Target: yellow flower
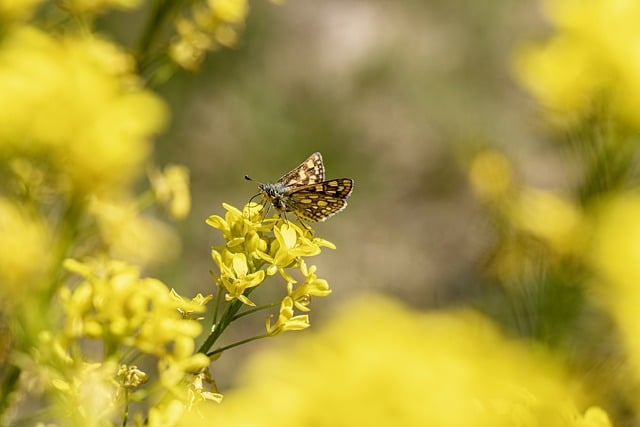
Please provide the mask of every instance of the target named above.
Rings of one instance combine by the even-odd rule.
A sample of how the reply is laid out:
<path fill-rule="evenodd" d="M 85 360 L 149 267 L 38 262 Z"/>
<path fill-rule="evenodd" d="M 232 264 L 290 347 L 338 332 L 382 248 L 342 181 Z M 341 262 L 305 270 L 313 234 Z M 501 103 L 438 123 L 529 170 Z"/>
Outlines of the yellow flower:
<path fill-rule="evenodd" d="M 208 0 L 207 2 L 215 17 L 224 22 L 236 24 L 244 22 L 248 13 L 249 6 L 247 0 Z"/>
<path fill-rule="evenodd" d="M 167 116 L 164 104 L 152 93 L 141 89 L 134 78 L 132 59 L 110 43 L 93 37 L 54 37 L 27 25 L 10 29 L 4 34 L 0 46 L 0 91 L 4 99 L 0 106 L 0 157 L 22 155 L 28 158 L 36 156 L 46 162 L 51 173 L 50 181 L 75 193 L 101 193 L 128 186 L 136 176 L 150 152 L 150 137 L 163 127 Z"/>
<path fill-rule="evenodd" d="M 610 105 L 617 118 L 635 126 L 640 126 L 640 61 L 636 54 L 640 46 L 640 27 L 636 24 L 640 18 L 640 4 L 634 0 L 592 0 L 587 2 L 572 0 L 550 0 L 545 3 L 548 16 L 557 27 L 557 34 L 544 44 L 525 47 L 516 58 L 516 71 L 523 83 L 549 111 L 549 117 L 556 122 L 573 124 L 592 112 L 592 108 L 603 101 Z"/>
<path fill-rule="evenodd" d="M 106 347 L 116 350 L 122 345 L 136 348 L 145 353 L 154 355 L 172 357 L 178 360 L 190 357 L 193 352 L 194 345 L 193 340 L 201 333 L 202 327 L 197 321 L 183 319 L 179 311 L 202 311 L 202 306 L 172 297 L 168 288 L 158 280 L 140 277 L 139 270 L 122 262 L 114 261 L 83 263 L 73 260 L 66 260 L 65 267 L 83 277 L 84 281 L 72 291 L 63 287 L 60 294 L 66 316 L 65 332 L 69 338 L 77 338 L 86 337 L 103 339 Z"/>
<path fill-rule="evenodd" d="M 241 368 L 243 385 L 226 392 L 223 404 L 200 407 L 208 423 L 229 426 L 390 426 L 395 425 L 414 426 L 501 427 L 524 426 L 611 427 L 608 416 L 557 363 L 553 356 L 534 344 L 507 338 L 487 318 L 469 311 L 419 313 L 380 296 L 350 303 L 342 313 L 315 333 L 299 335 L 297 340 L 254 354 L 247 367 Z M 188 426 L 196 423 L 199 415 L 185 416 L 179 425 Z M 252 410 L 247 412 L 247 402 L 253 402 Z"/>
<path fill-rule="evenodd" d="M 290 297 L 285 297 L 281 304 L 278 318 L 275 324 L 271 325 L 272 314 L 266 319 L 266 331 L 269 336 L 275 336 L 283 332 L 291 330 L 302 330 L 308 328 L 310 325 L 308 315 L 294 315 L 294 300 Z"/>
<path fill-rule="evenodd" d="M 195 304 L 198 312 L 205 311 L 205 305 L 213 299 L 213 295 L 211 294 L 204 296 L 199 292 L 193 299 L 192 297 L 191 303 Z M 194 310 L 186 310 L 180 309 L 178 310 L 184 319 L 202 320 L 202 317 L 193 318 Z M 184 298 L 179 295 L 174 289 L 171 289 L 170 296 L 180 302 L 181 306 L 185 302 Z"/>
<path fill-rule="evenodd" d="M 188 408 L 191 409 L 193 405 L 205 401 L 212 401 L 217 403 L 221 403 L 224 396 L 216 391 L 215 384 L 210 377 L 209 369 L 204 372 L 194 375 L 193 379 L 189 386 Z M 212 391 L 206 391 L 203 382 L 206 382 L 212 384 Z"/>
<path fill-rule="evenodd" d="M 300 227 L 291 223 L 285 223 L 280 226 L 275 225 L 273 229 L 275 240 L 271 244 L 268 255 L 262 252 L 257 254 L 263 259 L 272 265 L 267 269 L 267 274 L 272 275 L 278 272 L 289 282 L 295 281 L 283 270 L 304 257 L 313 256 L 317 255 L 321 252 L 320 245 L 332 245 L 322 239 L 309 239 L 306 232 Z"/>
<path fill-rule="evenodd" d="M 598 303 L 605 307 L 617 323 L 627 349 L 630 361 L 636 375 L 636 379 L 640 379 L 640 344 L 637 338 L 638 325 L 640 321 L 640 289 L 638 285 L 640 281 L 640 224 L 638 220 L 640 213 L 640 194 L 631 193 L 619 195 L 603 202 L 599 212 L 595 219 L 595 232 L 591 261 L 599 273 L 599 280 L 595 283 L 593 288 Z M 640 410 L 640 404 L 636 407 Z"/>
<path fill-rule="evenodd" d="M 126 197 L 118 199 L 104 200 L 92 197 L 89 204 L 89 211 L 95 218 L 102 238 L 106 248 L 107 255 L 112 258 L 119 259 L 138 264 L 142 266 L 155 265 L 174 259 L 180 252 L 180 242 L 174 230 L 166 224 L 151 216 L 140 214 L 136 203 Z"/>
<path fill-rule="evenodd" d="M 157 200 L 160 205 L 166 208 L 172 218 L 178 220 L 186 219 L 191 207 L 191 199 L 189 191 L 189 171 L 185 166 L 172 165 L 168 165 L 163 172 L 153 169 L 149 173 L 151 183 Z"/>
<path fill-rule="evenodd" d="M 0 197 L 0 283 L 0 292 L 5 309 L 8 302 L 15 304 L 16 300 L 40 290 L 49 284 L 45 280 L 53 261 L 51 249 L 52 239 L 49 234 L 45 221 L 32 214 L 28 210 L 17 205 L 4 198 Z"/>
<path fill-rule="evenodd" d="M 178 36 L 169 47 L 169 55 L 177 64 L 186 69 L 194 71 L 198 69 L 207 51 L 216 50 L 220 45 L 230 47 L 236 44 L 239 30 L 244 23 L 248 12 L 248 2 L 244 0 L 209 0 L 205 3 L 195 3 L 191 10 L 191 19 L 183 17 L 178 17 L 174 23 Z"/>
<path fill-rule="evenodd" d="M 124 9 L 132 9 L 137 8 L 142 4 L 141 0 L 66 0 L 67 6 L 76 12 L 81 14 L 85 13 L 94 14 L 99 13 L 111 8 Z"/>
<path fill-rule="evenodd" d="M 263 270 L 259 270 L 254 272 L 249 272 L 246 256 L 242 253 L 233 253 L 225 252 L 227 255 L 225 258 L 216 251 L 212 251 L 213 257 L 220 269 L 221 273 L 221 281 L 227 292 L 224 298 L 228 301 L 235 299 L 239 300 L 245 304 L 253 306 L 256 305 L 243 294 L 248 289 L 259 285 L 265 279 L 265 274 Z"/>
<path fill-rule="evenodd" d="M 506 196 L 512 185 L 513 175 L 512 169 L 506 157 L 500 152 L 491 150 L 487 150 L 478 154 L 473 160 L 469 172 L 471 183 L 481 199 L 490 202 L 495 202 L 500 200 Z"/>
<path fill-rule="evenodd" d="M 183 419 L 186 411 L 186 404 L 179 399 L 173 399 L 168 402 L 164 402 L 153 407 L 149 411 L 148 420 L 144 420 L 140 425 L 147 425 L 150 427 L 165 427 L 174 426 Z"/>
<path fill-rule="evenodd" d="M 511 220 L 518 229 L 525 231 L 546 243 L 559 254 L 566 254 L 580 250 L 584 244 L 585 231 L 583 227 L 581 214 L 579 210 L 569 202 L 551 193 L 530 189 L 526 189 L 516 197 L 511 206 L 511 210 L 508 214 Z"/>
<path fill-rule="evenodd" d="M 7 23 L 26 20 L 31 17 L 38 5 L 44 1 L 42 0 L 0 0 L 0 22 Z"/>
<path fill-rule="evenodd" d="M 148 375 L 144 372 L 139 369 L 136 365 L 120 365 L 116 374 L 116 376 L 119 380 L 121 386 L 127 389 L 131 389 L 136 388 L 144 384 L 148 381 Z"/>
<path fill-rule="evenodd" d="M 188 70 L 194 71 L 198 69 L 202 61 L 207 50 L 211 50 L 214 45 L 211 36 L 199 28 L 193 21 L 181 17 L 176 20 L 175 25 L 179 38 L 170 45 L 169 50 L 170 57 L 180 66 Z"/>
<path fill-rule="evenodd" d="M 326 280 L 322 279 L 318 279 L 315 273 L 317 267 L 313 266 L 307 268 L 306 263 L 302 259 L 300 269 L 305 278 L 305 282 L 301 285 L 293 289 L 293 282 L 288 282 L 288 294 L 294 302 L 296 308 L 305 312 L 309 311 L 310 297 L 313 296 L 327 296 L 332 292 Z"/>
<path fill-rule="evenodd" d="M 212 257 L 219 270 L 219 275 L 214 275 L 217 286 L 224 288 L 226 301 L 240 302 L 251 306 L 255 305 L 247 296 L 253 289 L 263 283 L 266 276 L 279 272 L 286 282 L 287 293 L 281 301 L 278 318 L 272 326 L 272 315 L 266 319 L 266 328 L 268 336 L 273 336 L 285 331 L 305 329 L 310 326 L 308 315 L 296 315 L 296 309 L 308 313 L 312 296 L 326 296 L 331 293 L 327 280 L 317 278 L 315 265 L 308 268 L 304 258 L 319 255 L 322 247 L 336 248 L 332 243 L 317 237 L 313 237 L 313 231 L 286 221 L 278 216 L 263 220 L 261 216 L 263 207 L 249 202 L 242 211 L 228 205 L 223 205 L 227 211 L 225 218 L 215 215 L 210 216 L 206 221 L 209 225 L 222 231 L 226 244 L 212 248 Z M 205 352 L 211 347 L 221 332 L 229 325 L 228 318 L 223 317 L 214 327 L 214 331 L 205 342 Z M 298 282 L 291 275 L 291 270 L 298 270 L 304 277 L 304 282 L 298 286 L 294 285 Z M 226 316 L 236 316 L 238 306 L 231 305 L 230 311 L 224 310 Z"/>
<path fill-rule="evenodd" d="M 242 252 L 256 258 L 257 254 L 267 249 L 267 241 L 261 237 L 259 233 L 269 230 L 269 221 L 262 225 L 261 219 L 262 205 L 250 204 L 241 211 L 234 207 L 225 203 L 223 206 L 227 211 L 225 218 L 215 215 L 210 216 L 206 221 L 209 226 L 216 228 L 222 231 L 226 242 L 224 246 L 230 251 L 235 252 Z"/>

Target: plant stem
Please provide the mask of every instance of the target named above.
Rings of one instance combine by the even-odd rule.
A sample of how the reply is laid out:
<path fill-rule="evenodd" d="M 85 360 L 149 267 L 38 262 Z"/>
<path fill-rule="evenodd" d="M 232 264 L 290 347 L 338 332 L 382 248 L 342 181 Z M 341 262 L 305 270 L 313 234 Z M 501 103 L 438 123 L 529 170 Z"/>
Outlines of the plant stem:
<path fill-rule="evenodd" d="M 165 31 L 165 27 L 175 13 L 181 6 L 183 2 L 178 0 L 157 0 L 152 4 L 150 12 L 143 31 L 140 37 L 136 50 L 136 55 L 140 74 L 144 75 L 148 65 L 152 63 L 152 50 L 158 39 Z"/>
<path fill-rule="evenodd" d="M 278 306 L 281 302 L 277 301 L 276 302 L 251 309 L 245 311 L 241 313 L 235 315 L 232 319 L 232 321 L 236 320 L 247 315 L 263 310 L 274 307 Z"/>
<path fill-rule="evenodd" d="M 264 333 L 266 334 L 259 335 L 242 340 L 226 346 L 218 348 L 212 352 L 206 354 L 210 357 L 214 355 L 222 352 L 234 347 L 253 341 L 260 339 L 269 337 L 270 335 L 268 333 Z"/>

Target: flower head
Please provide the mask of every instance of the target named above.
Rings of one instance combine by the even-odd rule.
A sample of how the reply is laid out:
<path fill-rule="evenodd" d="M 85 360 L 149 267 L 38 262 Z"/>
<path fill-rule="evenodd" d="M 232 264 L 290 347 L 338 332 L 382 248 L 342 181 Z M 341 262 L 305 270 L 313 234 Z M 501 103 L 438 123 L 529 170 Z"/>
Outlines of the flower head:
<path fill-rule="evenodd" d="M 575 124 L 593 114 L 593 108 L 606 102 L 616 118 L 637 128 L 640 124 L 640 62 L 636 53 L 640 47 L 640 27 L 636 24 L 640 18 L 640 4 L 634 0 L 594 0 L 586 2 L 570 0 L 551 0 L 546 2 L 546 12 L 558 31 L 545 43 L 524 47 L 516 58 L 516 72 L 524 85 L 548 111 L 550 119 L 556 123 Z"/>

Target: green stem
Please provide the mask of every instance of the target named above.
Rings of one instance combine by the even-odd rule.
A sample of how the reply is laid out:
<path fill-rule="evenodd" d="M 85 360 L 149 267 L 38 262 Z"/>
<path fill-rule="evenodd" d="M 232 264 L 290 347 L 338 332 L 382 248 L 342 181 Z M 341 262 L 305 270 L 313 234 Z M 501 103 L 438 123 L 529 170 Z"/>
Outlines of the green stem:
<path fill-rule="evenodd" d="M 232 319 L 232 321 L 234 321 L 240 318 L 253 313 L 278 306 L 281 303 L 278 301 L 276 302 L 251 309 L 245 311 L 241 313 L 235 315 Z"/>
<path fill-rule="evenodd" d="M 125 386 L 124 390 L 125 408 L 124 406 L 123 422 L 121 426 L 126 427 L 128 421 L 129 401 L 128 390 Z"/>
<path fill-rule="evenodd" d="M 206 354 L 229 324 L 237 318 L 243 316 L 237 316 L 237 313 L 244 304 L 240 301 L 234 300 L 226 307 L 221 317 L 219 322 L 215 323 L 210 334 L 198 350 L 198 352 Z M 257 288 L 250 288 L 245 291 L 243 295 L 248 296 Z"/>
<path fill-rule="evenodd" d="M 0 385 L 0 414 L 3 414 L 8 408 L 11 401 L 11 397 L 17 385 L 20 376 L 21 370 L 17 367 L 13 365 L 6 365 L 1 379 L 2 381 Z"/>
<path fill-rule="evenodd" d="M 215 304 L 213 317 L 212 321 L 212 325 L 215 325 L 217 321 L 221 298 L 222 292 L 222 288 L 223 286 L 221 281 L 217 275 L 211 270 L 210 269 L 210 274 L 213 278 L 217 286 L 217 289 L 215 299 L 216 303 Z"/>
<path fill-rule="evenodd" d="M 149 65 L 153 63 L 151 51 L 161 35 L 166 32 L 166 26 L 179 8 L 183 2 L 176 0 L 158 0 L 151 5 L 151 10 L 143 31 L 139 40 L 136 52 L 136 56 L 140 72 L 143 76 Z"/>
<path fill-rule="evenodd" d="M 199 353 L 205 353 L 212 347 L 215 342 L 226 328 L 231 322 L 238 311 L 242 306 L 242 302 L 235 300 L 227 306 L 219 322 L 215 324 L 211 332 L 205 341 L 198 350 Z"/>
<path fill-rule="evenodd" d="M 212 356 L 237 346 L 253 341 L 264 338 L 270 337 L 269 333 L 264 333 L 266 334 L 259 335 L 242 340 L 226 346 L 221 347 L 213 351 L 214 352 L 207 353 L 207 356 L 211 357 Z"/>

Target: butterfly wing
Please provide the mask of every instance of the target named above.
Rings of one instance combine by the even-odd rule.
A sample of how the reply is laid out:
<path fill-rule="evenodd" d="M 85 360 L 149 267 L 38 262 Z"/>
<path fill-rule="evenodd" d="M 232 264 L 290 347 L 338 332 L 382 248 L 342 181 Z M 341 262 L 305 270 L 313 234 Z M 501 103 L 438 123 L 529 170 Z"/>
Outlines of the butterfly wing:
<path fill-rule="evenodd" d="M 280 178 L 277 182 L 282 184 L 287 187 L 305 186 L 322 182 L 324 178 L 325 171 L 321 154 L 319 152 L 315 152 L 308 158 L 298 166 Z"/>
<path fill-rule="evenodd" d="M 300 187 L 291 191 L 286 194 L 286 203 L 287 211 L 291 211 L 298 217 L 309 222 L 316 222 L 323 221 L 341 211 L 347 206 L 346 198 L 350 195 L 353 189 L 353 180 L 346 178 L 340 178 Z"/>

